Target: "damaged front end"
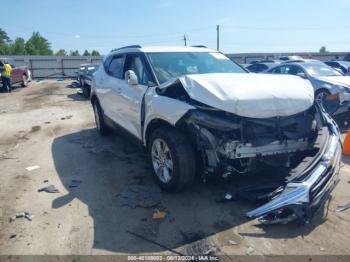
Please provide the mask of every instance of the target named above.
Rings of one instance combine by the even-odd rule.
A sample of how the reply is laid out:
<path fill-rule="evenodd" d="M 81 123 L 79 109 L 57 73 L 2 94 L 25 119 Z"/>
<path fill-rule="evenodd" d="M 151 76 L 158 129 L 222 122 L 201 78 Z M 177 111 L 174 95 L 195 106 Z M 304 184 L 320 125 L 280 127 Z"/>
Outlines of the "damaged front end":
<path fill-rule="evenodd" d="M 286 223 L 296 219 L 308 220 L 322 201 L 334 187 L 337 184 L 341 153 L 340 135 L 334 121 L 327 117 L 317 104 L 306 111 L 289 117 L 277 117 L 265 119 L 257 119 L 241 117 L 230 113 L 219 111 L 191 100 L 191 104 L 197 108 L 188 112 L 177 124 L 181 128 L 186 128 L 195 142 L 200 159 L 203 175 L 239 176 L 243 174 L 247 176 L 260 170 L 260 176 L 265 176 L 262 167 L 267 165 L 281 171 L 279 180 L 266 182 L 275 184 L 264 195 L 269 202 L 258 208 L 247 213 L 248 218 L 258 218 L 263 223 Z M 263 183 L 259 186 L 265 189 L 269 187 Z M 255 198 L 262 200 L 262 195 Z"/>
<path fill-rule="evenodd" d="M 340 165 L 342 149 L 340 141 L 340 136 L 336 125 L 333 120 L 327 118 L 328 136 L 319 152 L 315 156 L 311 164 L 305 168 L 303 172 L 287 183 L 283 190 L 269 202 L 247 213 L 248 218 L 259 218 L 260 222 L 265 224 L 282 223 L 286 223 L 296 219 L 299 219 L 307 222 L 320 205 L 328 198 L 330 193 L 340 180 L 338 176 Z"/>
<path fill-rule="evenodd" d="M 267 203 L 247 213 L 248 218 L 258 218 L 263 223 L 285 223 L 298 219 L 307 221 L 336 185 L 338 181 L 338 174 L 341 158 L 341 149 L 340 136 L 337 125 L 309 95 L 310 88 L 303 86 L 305 82 L 299 83 L 297 78 L 269 79 L 271 85 L 276 80 L 274 88 L 269 89 L 268 96 L 264 93 L 259 94 L 236 91 L 241 90 L 240 86 L 223 88 L 223 81 L 213 82 L 213 76 L 202 76 L 188 77 L 184 79 L 175 81 L 159 90 L 158 95 L 175 99 L 191 106 L 185 115 L 176 122 L 176 127 L 189 134 L 197 152 L 197 162 L 204 177 L 219 175 L 224 177 L 235 176 L 237 183 L 241 177 L 248 177 L 248 184 L 255 184 L 263 190 L 263 194 L 255 196 L 255 200 L 267 200 Z M 288 88 L 288 97 L 278 91 L 282 80 L 299 88 L 298 92 L 293 92 Z M 244 81 L 254 87 L 259 78 L 254 81 L 247 77 Z M 274 173 L 274 178 L 269 178 L 269 173 Z M 259 106 L 252 109 L 252 102 Z M 236 83 L 233 79 L 223 79 Z M 269 167 L 271 171 L 266 171 L 264 167 Z M 259 181 L 260 177 L 266 180 Z M 221 80 L 221 75 L 216 77 Z"/>

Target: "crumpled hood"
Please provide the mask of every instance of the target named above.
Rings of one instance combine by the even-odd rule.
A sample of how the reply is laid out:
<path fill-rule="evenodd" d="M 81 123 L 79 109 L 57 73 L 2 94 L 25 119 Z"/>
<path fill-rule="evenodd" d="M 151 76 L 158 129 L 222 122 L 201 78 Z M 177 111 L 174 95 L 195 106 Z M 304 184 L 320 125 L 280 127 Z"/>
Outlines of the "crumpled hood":
<path fill-rule="evenodd" d="M 316 79 L 335 85 L 339 85 L 344 86 L 350 88 L 350 76 L 331 76 L 327 77 L 317 77 Z"/>
<path fill-rule="evenodd" d="M 245 117 L 258 118 L 265 118 L 281 116 L 288 116 L 296 114 L 306 110 L 313 105 L 314 99 L 314 92 L 313 88 L 309 82 L 299 77 L 287 75 L 253 74 L 240 73 L 217 73 L 213 74 L 208 74 L 186 75 L 165 83 L 158 88 L 164 89 L 178 81 L 180 81 L 186 91 L 191 98 L 212 107 L 238 115 Z"/>

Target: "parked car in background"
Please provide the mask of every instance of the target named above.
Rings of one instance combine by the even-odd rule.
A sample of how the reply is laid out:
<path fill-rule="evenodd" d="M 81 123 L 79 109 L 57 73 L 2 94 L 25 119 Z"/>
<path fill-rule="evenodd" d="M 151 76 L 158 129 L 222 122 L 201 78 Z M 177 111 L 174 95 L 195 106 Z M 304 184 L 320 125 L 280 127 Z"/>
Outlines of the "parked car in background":
<path fill-rule="evenodd" d="M 249 65 L 248 64 L 245 68 L 250 72 L 255 73 L 259 73 L 267 70 L 271 68 L 276 66 L 276 63 L 264 63 L 260 62 L 262 63 L 257 63 Z"/>
<path fill-rule="evenodd" d="M 86 67 L 87 69 L 88 64 L 82 64 L 79 66 L 79 70 L 75 73 L 77 73 L 77 81 L 79 82 L 80 86 L 83 86 L 83 82 L 82 81 L 83 77 L 86 72 Z"/>
<path fill-rule="evenodd" d="M 82 82 L 82 86 L 83 96 L 86 98 L 90 97 L 92 83 L 93 75 L 98 69 L 99 68 L 99 64 L 90 64 L 86 66 L 85 74 L 83 75 L 81 80 Z"/>
<path fill-rule="evenodd" d="M 350 61 L 350 53 L 346 55 L 345 56 L 343 60 L 346 61 Z"/>
<path fill-rule="evenodd" d="M 334 68 L 341 72 L 345 75 L 350 75 L 350 62 L 348 61 L 328 61 L 324 63 Z"/>
<path fill-rule="evenodd" d="M 278 74 L 286 74 L 298 76 L 304 79 L 308 79 L 311 83 L 314 89 L 316 100 L 320 102 L 329 113 L 334 114 L 338 113 L 343 110 L 349 108 L 350 102 L 350 77 L 344 75 L 338 71 L 322 62 L 318 61 L 306 61 L 300 62 L 282 64 L 268 70 L 267 73 Z"/>
<path fill-rule="evenodd" d="M 259 192 L 256 199 L 264 199 L 267 203 L 246 214 L 251 218 L 259 218 L 265 223 L 285 223 L 297 219 L 308 220 L 313 212 L 328 198 L 328 193 L 337 185 L 341 154 L 340 135 L 334 122 L 314 100 L 314 90 L 309 82 L 297 77 L 285 75 L 249 74 L 242 68 L 218 51 L 206 48 L 184 47 L 152 47 L 130 46 L 115 50 L 107 55 L 93 78 L 91 101 L 93 107 L 97 129 L 101 135 L 107 135 L 109 128 L 118 127 L 126 131 L 146 148 L 155 179 L 163 190 L 177 192 L 187 188 L 195 182 L 196 173 L 202 177 L 219 176 L 248 177 L 254 192 Z M 253 174 L 270 165 L 270 172 Z"/>
<path fill-rule="evenodd" d="M 13 69 L 11 73 L 11 84 L 14 85 L 19 83 L 23 87 L 27 87 L 29 82 L 31 81 L 31 73 L 29 69 L 25 66 L 19 66 L 17 67 L 14 60 L 10 58 L 0 58 L 2 60 L 3 60 L 7 61 L 10 66 L 11 64 L 12 69 Z M 1 80 L 0 78 L 0 82 L 2 86 Z"/>
<path fill-rule="evenodd" d="M 92 77 L 94 72 L 98 69 L 99 65 L 100 64 L 81 64 L 78 72 L 77 73 L 77 78 L 79 82 L 83 92 L 83 96 L 86 98 L 90 97 L 91 88 L 92 82 Z"/>
<path fill-rule="evenodd" d="M 293 60 L 294 61 L 299 60 L 303 60 L 304 58 L 300 56 L 294 55 L 290 56 L 281 56 L 279 59 L 279 60 L 284 61 L 289 61 Z"/>

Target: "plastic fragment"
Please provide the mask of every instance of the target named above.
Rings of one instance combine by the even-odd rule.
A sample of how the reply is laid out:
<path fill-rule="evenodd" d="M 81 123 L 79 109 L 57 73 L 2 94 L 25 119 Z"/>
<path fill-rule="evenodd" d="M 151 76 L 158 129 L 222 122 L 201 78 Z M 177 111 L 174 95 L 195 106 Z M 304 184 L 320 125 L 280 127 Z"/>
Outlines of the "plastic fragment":
<path fill-rule="evenodd" d="M 166 215 L 166 212 L 162 211 L 160 211 L 156 209 L 152 216 L 153 219 L 157 220 L 164 219 Z"/>
<path fill-rule="evenodd" d="M 36 165 L 34 166 L 29 166 L 25 168 L 27 171 L 32 171 L 40 168 L 40 166 Z"/>
<path fill-rule="evenodd" d="M 59 191 L 54 185 L 51 185 L 38 189 L 38 192 L 40 192 L 44 191 L 48 193 L 59 193 Z"/>

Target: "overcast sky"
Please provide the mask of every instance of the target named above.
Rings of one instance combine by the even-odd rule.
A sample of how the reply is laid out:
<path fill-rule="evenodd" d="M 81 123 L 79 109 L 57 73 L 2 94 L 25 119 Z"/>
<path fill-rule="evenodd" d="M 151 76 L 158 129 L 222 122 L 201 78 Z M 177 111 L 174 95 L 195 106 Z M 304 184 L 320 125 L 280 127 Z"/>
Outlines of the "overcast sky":
<path fill-rule="evenodd" d="M 33 31 L 38 31 L 52 43 L 52 48 L 56 51 L 61 48 L 68 51 L 77 49 L 81 51 L 96 49 L 103 53 L 107 53 L 113 48 L 131 44 L 152 45 L 183 45 L 183 34 L 187 35 L 189 45 L 205 45 L 216 49 L 216 25 L 221 24 L 221 50 L 230 53 L 253 52 L 273 52 L 318 51 L 323 44 L 329 51 L 350 51 L 350 0 L 295 0 L 291 1 L 275 0 L 249 0 L 245 1 L 233 0 L 132 0 L 125 1 L 121 0 L 13 0 L 1 2 L 1 10 L 0 27 L 7 31 L 12 40 L 19 35 L 27 39 Z"/>

